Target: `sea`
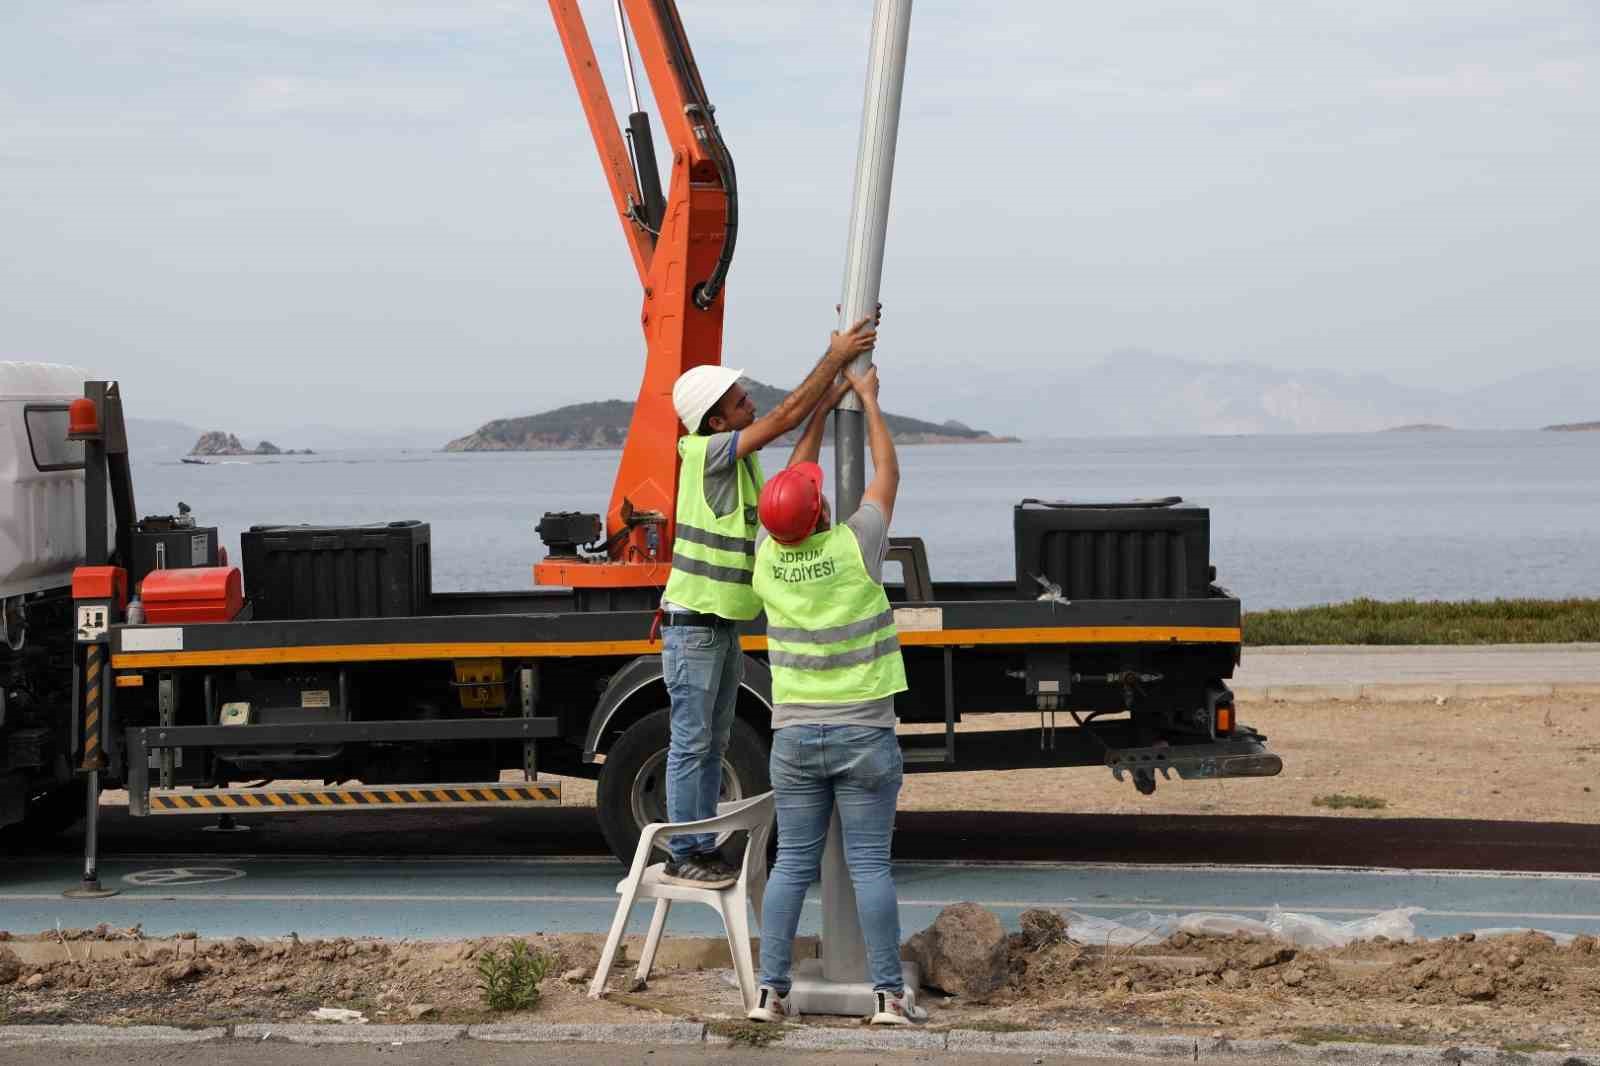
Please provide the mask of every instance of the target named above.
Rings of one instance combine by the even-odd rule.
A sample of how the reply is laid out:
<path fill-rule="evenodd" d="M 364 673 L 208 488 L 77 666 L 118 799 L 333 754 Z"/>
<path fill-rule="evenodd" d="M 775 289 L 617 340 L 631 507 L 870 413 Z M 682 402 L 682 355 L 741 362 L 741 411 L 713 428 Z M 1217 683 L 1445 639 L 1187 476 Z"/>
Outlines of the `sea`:
<path fill-rule="evenodd" d="M 901 447 L 902 483 L 891 532 L 925 538 L 934 580 L 1013 580 L 1015 571 L 1012 543 L 1013 508 L 1024 498 L 1112 501 L 1174 495 L 1211 509 L 1211 557 L 1221 583 L 1252 609 L 1302 606 L 1357 598 L 1455 600 L 1507 597 L 1600 597 L 1600 433 L 1440 431 L 1334 435 L 1270 435 L 1032 440 L 1014 444 Z M 214 460 L 203 466 L 156 458 L 135 461 L 136 501 L 141 514 L 168 514 L 184 501 L 202 525 L 218 525 L 235 561 L 240 561 L 239 534 L 253 524 L 358 524 L 413 519 L 430 523 L 436 591 L 527 589 L 543 549 L 533 528 L 545 511 L 604 511 L 620 453 L 603 451 L 450 454 L 422 449 Z M 770 471 L 787 455 L 780 448 L 766 457 Z"/>

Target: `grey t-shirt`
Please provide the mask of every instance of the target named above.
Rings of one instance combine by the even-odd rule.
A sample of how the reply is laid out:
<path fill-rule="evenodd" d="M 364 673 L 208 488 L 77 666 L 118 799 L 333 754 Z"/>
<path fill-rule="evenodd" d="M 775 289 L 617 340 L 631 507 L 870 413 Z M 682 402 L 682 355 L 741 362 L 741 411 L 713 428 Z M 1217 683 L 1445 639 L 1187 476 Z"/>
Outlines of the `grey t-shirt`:
<path fill-rule="evenodd" d="M 713 434 L 708 437 L 702 481 L 708 505 L 718 517 L 728 515 L 737 508 L 739 499 L 738 480 L 738 431 Z M 662 610 L 675 611 L 683 609 L 663 599 Z"/>
<path fill-rule="evenodd" d="M 794 725 L 845 725 L 894 728 L 895 722 L 893 695 L 876 700 L 845 704 L 813 704 L 791 703 L 774 705 L 771 725 L 775 730 Z M 873 503 L 864 503 L 845 524 L 856 537 L 867 571 L 874 581 L 883 582 L 882 569 L 888 545 L 887 523 L 880 508 Z"/>
<path fill-rule="evenodd" d="M 710 435 L 707 442 L 703 478 L 706 499 L 714 514 L 720 517 L 730 514 L 738 505 L 738 430 Z"/>

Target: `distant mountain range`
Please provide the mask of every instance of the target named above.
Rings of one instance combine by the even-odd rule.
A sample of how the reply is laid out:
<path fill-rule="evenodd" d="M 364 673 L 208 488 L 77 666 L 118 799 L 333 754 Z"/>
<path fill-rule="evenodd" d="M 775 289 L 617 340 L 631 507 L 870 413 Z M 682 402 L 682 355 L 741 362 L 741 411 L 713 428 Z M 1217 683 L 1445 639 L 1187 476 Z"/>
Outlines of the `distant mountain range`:
<path fill-rule="evenodd" d="M 1211 364 L 1130 350 L 1117 352 L 1088 369 L 981 367 L 982 391 L 991 403 L 1002 397 L 1014 415 L 1005 419 L 1006 430 L 1024 436 L 1082 436 L 1370 432 L 1423 423 L 1465 429 L 1536 429 L 1555 423 L 1582 422 L 1600 417 L 1600 365 L 1556 367 L 1520 373 L 1492 385 L 1459 392 L 1401 385 L 1381 375 L 1318 370 L 1283 370 L 1250 363 Z M 920 397 L 923 391 L 903 373 L 896 377 L 897 397 L 908 392 Z"/>
<path fill-rule="evenodd" d="M 1367 432 L 1423 426 L 1462 429 L 1531 429 L 1591 423 L 1600 417 L 1600 366 L 1561 366 L 1522 372 L 1488 386 L 1461 391 L 1401 385 L 1381 375 L 1319 370 L 1282 370 L 1251 363 L 1206 363 L 1125 349 L 1090 367 L 1007 367 L 996 362 L 923 376 L 892 368 L 895 404 L 955 412 L 963 419 L 995 422 L 1021 437 Z M 567 406 L 540 414 L 492 421 L 445 446 L 459 449 L 619 447 L 631 412 L 631 401 L 611 400 Z M 370 448 L 432 450 L 439 446 L 434 431 L 283 425 L 256 429 L 250 436 L 293 440 L 320 451 Z M 189 452 L 201 430 L 176 420 L 128 419 L 135 454 L 176 457 Z M 889 416 L 898 439 L 975 441 L 1003 439 L 960 423 Z M 755 382 L 752 392 L 760 409 L 769 410 L 782 397 L 781 391 Z M 963 387 L 951 384 L 958 373 Z"/>
<path fill-rule="evenodd" d="M 450 452 L 618 448 L 625 440 L 634 405 L 630 401 L 610 400 L 566 406 L 534 415 L 490 421 L 471 434 L 449 442 L 443 449 Z M 1000 437 L 955 421 L 937 423 L 885 412 L 885 420 L 897 443 L 998 443 L 1013 439 Z M 746 388 L 759 411 L 770 411 L 784 399 L 788 392 L 753 380 L 745 380 Z"/>

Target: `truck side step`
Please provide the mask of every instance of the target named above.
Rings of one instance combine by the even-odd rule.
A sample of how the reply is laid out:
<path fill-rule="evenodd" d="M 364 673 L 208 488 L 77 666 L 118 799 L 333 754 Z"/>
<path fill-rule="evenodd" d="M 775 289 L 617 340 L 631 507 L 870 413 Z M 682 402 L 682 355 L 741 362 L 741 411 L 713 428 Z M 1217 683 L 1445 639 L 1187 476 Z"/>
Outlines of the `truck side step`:
<path fill-rule="evenodd" d="M 203 814 L 244 811 L 263 814 L 312 811 L 392 809 L 426 807 L 539 807 L 560 805 L 562 786 L 557 782 L 505 782 L 389 785 L 385 786 L 319 786 L 288 788 L 243 788 L 188 790 L 151 790 L 148 799 L 149 815 Z"/>

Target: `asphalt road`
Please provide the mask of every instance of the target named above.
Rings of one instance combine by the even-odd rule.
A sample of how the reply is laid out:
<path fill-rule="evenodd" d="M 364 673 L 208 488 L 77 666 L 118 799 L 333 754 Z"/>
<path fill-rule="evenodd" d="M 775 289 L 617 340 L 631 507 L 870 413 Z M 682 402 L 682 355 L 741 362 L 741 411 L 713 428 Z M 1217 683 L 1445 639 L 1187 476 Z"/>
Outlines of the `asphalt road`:
<path fill-rule="evenodd" d="M 1516 684 L 1600 684 L 1600 643 L 1452 646 L 1305 646 L 1244 648 L 1241 663 L 1230 683 L 1236 690 L 1305 685 L 1416 684 L 1434 682 Z"/>
<path fill-rule="evenodd" d="M 1073 814 L 1030 812 L 910 811 L 898 814 L 894 855 L 904 860 L 1178 863 L 1375 866 L 1415 868 L 1600 873 L 1600 834 L 1593 825 L 1436 819 L 1368 819 L 1349 817 L 1261 817 Z M 213 821 L 204 816 L 129 817 L 123 808 L 103 808 L 101 820 L 101 856 L 172 854 L 205 855 L 482 856 L 517 857 L 608 855 L 591 807 L 541 809 L 406 810 L 240 816 L 251 832 L 234 834 L 203 831 Z M 29 851 L 29 855 L 79 855 L 82 850 L 81 827 Z"/>

